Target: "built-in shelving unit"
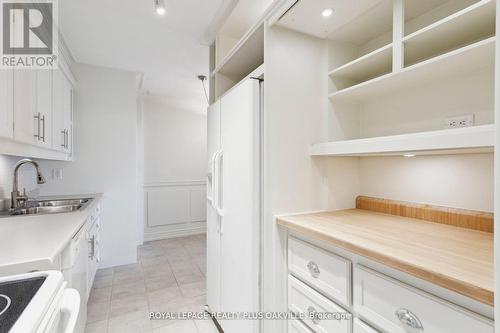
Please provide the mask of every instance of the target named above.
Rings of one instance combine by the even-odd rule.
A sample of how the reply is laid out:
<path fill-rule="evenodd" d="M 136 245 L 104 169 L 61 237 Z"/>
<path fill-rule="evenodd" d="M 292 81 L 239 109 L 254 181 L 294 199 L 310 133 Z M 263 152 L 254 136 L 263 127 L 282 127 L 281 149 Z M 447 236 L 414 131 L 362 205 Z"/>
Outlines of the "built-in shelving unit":
<path fill-rule="evenodd" d="M 242 0 L 237 2 L 226 19 L 221 27 L 219 28 L 214 41 L 210 48 L 210 103 L 212 103 L 263 63 L 264 59 L 264 25 L 263 18 L 271 3 L 271 0 Z"/>
<path fill-rule="evenodd" d="M 275 24 L 324 39 L 328 42 L 329 80 L 329 94 L 332 124 L 331 142 L 315 144 L 311 149 L 311 156 L 353 156 L 394 155 L 407 153 L 430 154 L 461 154 L 493 151 L 493 87 L 492 74 L 494 70 L 495 46 L 495 0 L 408 0 L 404 1 L 362 0 L 357 7 L 347 3 L 333 4 L 337 16 L 330 20 L 314 18 L 326 4 L 320 1 L 300 0 Z M 465 114 L 477 115 L 477 126 L 455 129 L 447 128 L 445 119 Z M 471 94 L 467 104 L 472 108 L 461 110 L 461 105 L 449 102 Z M 487 93 L 480 99 L 477 86 L 472 85 L 477 82 Z M 406 109 L 404 96 L 413 101 Z M 377 112 L 384 121 L 376 120 Z M 406 112 L 414 112 L 405 117 Z M 417 93 L 421 98 L 415 99 Z"/>
<path fill-rule="evenodd" d="M 412 64 L 417 62 L 443 53 L 459 46 L 470 44 L 471 41 L 476 41 L 496 35 L 495 34 L 495 0 L 483 0 L 472 5 L 462 10 L 421 29 L 405 37 L 403 40 L 405 51 L 405 61 L 406 65 Z"/>
<path fill-rule="evenodd" d="M 361 82 L 380 75 L 391 72 L 392 66 L 392 44 L 390 44 L 382 47 L 333 70 L 328 74 L 334 78 L 338 78 L 349 79 L 357 82 Z"/>
<path fill-rule="evenodd" d="M 393 93 L 401 90 L 418 87 L 439 79 L 474 72 L 486 68 L 492 68 L 494 63 L 495 45 L 495 37 L 489 38 L 436 57 L 432 58 L 409 67 L 405 68 L 398 72 L 393 72 L 332 93 L 329 96 L 332 101 L 339 101 L 356 103 L 389 93 Z"/>
<path fill-rule="evenodd" d="M 452 129 L 379 137 L 321 143 L 313 145 L 310 152 L 312 156 L 373 156 L 415 154 L 421 155 L 450 154 L 459 154 L 492 152 L 494 144 L 494 125 L 484 125 L 473 127 Z"/>
<path fill-rule="evenodd" d="M 264 28 L 262 23 L 247 32 L 234 46 L 220 63 L 215 68 L 211 74 L 213 77 L 218 73 L 237 80 L 244 77 L 251 71 L 263 63 L 264 49 Z"/>

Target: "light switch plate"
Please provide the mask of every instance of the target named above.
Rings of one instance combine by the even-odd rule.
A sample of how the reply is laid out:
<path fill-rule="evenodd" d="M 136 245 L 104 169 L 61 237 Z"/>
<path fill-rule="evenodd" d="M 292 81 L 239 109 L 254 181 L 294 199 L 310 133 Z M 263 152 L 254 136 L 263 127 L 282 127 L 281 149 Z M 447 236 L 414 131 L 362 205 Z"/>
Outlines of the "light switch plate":
<path fill-rule="evenodd" d="M 471 115 L 467 115 L 449 118 L 446 119 L 446 128 L 457 128 L 474 126 L 474 116 L 472 113 Z"/>

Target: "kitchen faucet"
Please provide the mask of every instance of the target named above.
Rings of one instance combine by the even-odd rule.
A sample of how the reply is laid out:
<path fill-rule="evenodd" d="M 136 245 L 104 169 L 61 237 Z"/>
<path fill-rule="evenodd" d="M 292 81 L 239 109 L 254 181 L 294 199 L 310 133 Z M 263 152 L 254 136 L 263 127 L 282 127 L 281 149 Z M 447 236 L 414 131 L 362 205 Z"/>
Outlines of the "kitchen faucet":
<path fill-rule="evenodd" d="M 11 209 L 16 209 L 20 207 L 24 207 L 28 200 L 25 187 L 23 190 L 23 194 L 20 194 L 18 187 L 18 170 L 22 165 L 27 164 L 32 164 L 36 168 L 37 176 L 37 184 L 45 184 L 45 179 L 39 167 L 38 163 L 30 159 L 23 159 L 18 161 L 14 169 L 13 180 L 13 189 L 11 195 Z"/>

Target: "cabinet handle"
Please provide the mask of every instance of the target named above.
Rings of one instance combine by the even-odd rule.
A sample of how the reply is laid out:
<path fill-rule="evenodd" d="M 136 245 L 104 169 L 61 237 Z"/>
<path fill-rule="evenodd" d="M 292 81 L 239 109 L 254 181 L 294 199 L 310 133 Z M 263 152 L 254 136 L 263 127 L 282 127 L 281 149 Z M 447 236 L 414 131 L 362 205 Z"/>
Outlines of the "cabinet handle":
<path fill-rule="evenodd" d="M 307 269 L 308 267 L 310 273 L 313 278 L 318 278 L 320 274 L 320 270 L 319 267 L 315 262 L 311 261 L 310 261 L 307 266 Z"/>
<path fill-rule="evenodd" d="M 318 315 L 318 313 L 316 309 L 312 306 L 310 306 L 307 308 L 307 312 L 310 318 L 313 323 L 313 324 L 318 325 L 320 322 L 321 321 Z"/>
<path fill-rule="evenodd" d="M 93 235 L 89 241 L 91 248 L 91 253 L 89 254 L 89 258 L 92 259 L 94 259 L 95 253 L 95 234 L 94 237 Z"/>
<path fill-rule="evenodd" d="M 61 147 L 65 148 L 65 142 L 66 138 L 65 134 L 65 130 L 62 130 L 61 133 L 63 136 L 63 144 L 62 142 Z"/>
<path fill-rule="evenodd" d="M 45 142 L 45 115 L 43 115 L 40 120 L 41 123 L 42 121 L 42 129 L 43 135 L 40 139 L 44 142 Z"/>
<path fill-rule="evenodd" d="M 38 133 L 34 134 L 34 137 L 38 139 L 39 141 L 40 139 L 40 122 L 41 116 L 39 112 L 38 111 L 37 115 L 34 116 L 35 119 L 37 119 L 37 132 Z"/>
<path fill-rule="evenodd" d="M 420 321 L 417 316 L 407 309 L 403 308 L 402 308 L 395 311 L 396 316 L 402 324 L 404 326 L 411 329 L 412 330 L 418 332 L 423 332 L 424 330 L 422 325 Z"/>
<path fill-rule="evenodd" d="M 65 148 L 68 149 L 69 149 L 69 131 L 67 128 L 65 131 L 66 135 Z"/>

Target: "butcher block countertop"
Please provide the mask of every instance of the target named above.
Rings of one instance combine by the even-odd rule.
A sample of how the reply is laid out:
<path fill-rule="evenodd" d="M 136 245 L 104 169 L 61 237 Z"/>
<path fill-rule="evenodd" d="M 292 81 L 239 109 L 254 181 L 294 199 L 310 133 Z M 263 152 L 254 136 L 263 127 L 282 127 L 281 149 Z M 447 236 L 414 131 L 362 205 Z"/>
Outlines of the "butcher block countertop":
<path fill-rule="evenodd" d="M 276 218 L 278 224 L 291 230 L 326 242 L 443 287 L 486 304 L 493 305 L 494 293 L 493 233 L 474 230 L 416 219 L 392 215 L 359 209 L 346 210 L 280 217 Z"/>

